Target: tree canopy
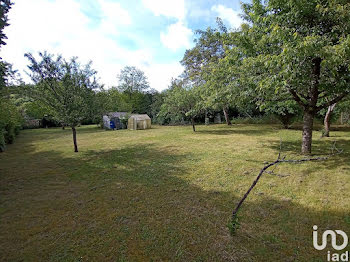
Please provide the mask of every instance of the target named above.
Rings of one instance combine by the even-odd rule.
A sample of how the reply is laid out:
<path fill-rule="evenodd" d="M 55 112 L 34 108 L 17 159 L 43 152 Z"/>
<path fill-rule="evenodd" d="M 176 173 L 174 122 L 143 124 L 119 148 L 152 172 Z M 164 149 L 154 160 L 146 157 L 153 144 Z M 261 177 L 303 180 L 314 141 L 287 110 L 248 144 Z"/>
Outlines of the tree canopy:
<path fill-rule="evenodd" d="M 137 92 L 142 92 L 150 88 L 149 85 L 147 78 L 144 73 L 144 72 L 137 68 L 133 66 L 125 66 L 121 71 L 118 77 L 119 82 L 118 87 L 121 91 L 130 93 Z"/>
<path fill-rule="evenodd" d="M 75 128 L 88 114 L 90 107 L 89 99 L 93 96 L 94 90 L 100 87 L 96 79 L 96 71 L 91 68 L 91 63 L 82 66 L 75 57 L 65 61 L 61 56 L 55 56 L 44 51 L 44 53 L 39 53 L 39 61 L 30 53 L 25 54 L 31 64 L 28 67 L 31 72 L 30 76 L 35 85 L 29 89 L 29 95 L 34 99 L 40 101 L 45 105 L 56 120 L 63 124 L 71 127 L 73 131 L 75 150 L 76 153 L 78 150 L 75 137 Z"/>
<path fill-rule="evenodd" d="M 242 54 L 243 59 L 241 69 L 241 80 L 246 79 L 248 83 L 253 84 L 260 93 L 269 92 L 288 92 L 294 100 L 303 110 L 304 118 L 302 152 L 306 154 L 311 153 L 311 148 L 313 121 L 316 113 L 347 96 L 350 90 L 350 76 L 349 72 L 350 58 L 350 26 L 349 22 L 350 10 L 350 2 L 341 0 L 333 1 L 321 1 L 317 0 L 303 1 L 293 1 L 271 0 L 264 3 L 259 0 L 254 0 L 252 4 L 243 4 L 244 17 L 248 23 L 242 26 L 242 30 L 238 33 L 232 33 L 231 37 L 238 47 L 238 52 Z M 249 76 L 243 77 L 242 73 Z"/>

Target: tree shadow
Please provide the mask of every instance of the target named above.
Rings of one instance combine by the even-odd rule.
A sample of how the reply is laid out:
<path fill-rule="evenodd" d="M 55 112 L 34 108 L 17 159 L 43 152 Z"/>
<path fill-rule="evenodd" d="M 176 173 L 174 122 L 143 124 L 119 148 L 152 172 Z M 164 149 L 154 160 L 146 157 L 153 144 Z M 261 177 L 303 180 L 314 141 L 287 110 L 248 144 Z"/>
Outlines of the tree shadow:
<path fill-rule="evenodd" d="M 200 134 L 219 135 L 236 135 L 257 136 L 263 136 L 270 133 L 274 132 L 273 128 L 266 128 L 263 130 L 258 128 L 257 125 L 254 129 L 254 125 L 248 126 L 248 129 L 246 124 L 243 129 L 242 126 L 237 125 L 229 126 L 225 125 L 225 126 L 210 128 L 212 129 L 204 129 L 196 130 L 196 133 Z"/>
<path fill-rule="evenodd" d="M 259 194 L 252 193 L 240 212 L 241 227 L 234 237 L 230 236 L 226 226 L 233 208 L 241 196 L 231 192 L 206 190 L 186 179 L 186 174 L 191 173 L 189 160 L 196 156 L 179 153 L 175 147 L 162 147 L 149 143 L 140 145 L 126 146 L 115 149 L 100 151 L 91 150 L 79 156 L 73 155 L 67 156 L 55 151 L 36 152 L 25 156 L 19 156 L 19 161 L 28 161 L 22 170 L 16 169 L 15 164 L 8 164 L 0 177 L 0 229 L 2 233 L 0 237 L 0 261 L 42 260 L 49 261 L 159 261 L 163 260 L 178 261 L 322 261 L 326 258 L 326 251 L 316 251 L 312 246 L 312 227 L 315 223 L 321 229 L 340 229 L 350 232 L 349 214 L 330 207 L 320 210 L 308 208 L 282 196 L 275 198 Z"/>
<path fill-rule="evenodd" d="M 19 136 L 30 134 L 30 137 L 32 141 L 33 142 L 45 139 L 46 140 L 55 139 L 60 138 L 66 136 L 72 136 L 72 129 L 69 127 L 65 127 L 65 130 L 60 127 L 49 127 L 51 128 L 29 129 L 25 129 L 20 132 Z M 88 125 L 90 126 L 85 126 L 77 127 L 77 137 L 79 140 L 79 134 L 95 134 L 98 132 L 109 132 L 106 130 L 102 129 L 98 126 L 96 125 L 92 125 L 94 126 Z"/>
<path fill-rule="evenodd" d="M 331 125 L 330 130 L 330 132 L 334 131 L 349 132 L 350 130 L 350 126 L 344 125 Z M 291 130 L 297 130 L 302 131 L 303 126 L 302 123 L 292 124 L 288 129 Z M 314 123 L 314 130 L 315 132 L 320 131 L 325 127 L 320 123 Z"/>
<path fill-rule="evenodd" d="M 336 140 L 332 140 L 331 136 L 330 138 L 318 140 L 313 140 L 312 145 L 312 156 L 320 156 L 325 157 L 330 155 L 334 153 L 337 155 L 329 157 L 329 159 L 325 161 L 319 161 L 318 164 L 327 169 L 337 169 L 340 165 L 349 166 L 344 169 L 350 170 L 350 155 L 349 156 L 350 149 L 350 145 L 349 140 L 336 138 Z M 287 141 L 282 141 L 282 143 L 277 141 L 270 141 L 266 144 L 269 144 L 269 147 L 276 151 L 276 157 L 280 151 L 282 155 L 290 155 L 296 159 L 308 157 L 300 154 L 301 150 L 301 140 L 289 140 Z M 342 151 L 338 155 L 337 150 Z M 317 170 L 309 170 L 312 172 Z M 334 148 L 334 141 L 335 141 L 335 148 Z"/>

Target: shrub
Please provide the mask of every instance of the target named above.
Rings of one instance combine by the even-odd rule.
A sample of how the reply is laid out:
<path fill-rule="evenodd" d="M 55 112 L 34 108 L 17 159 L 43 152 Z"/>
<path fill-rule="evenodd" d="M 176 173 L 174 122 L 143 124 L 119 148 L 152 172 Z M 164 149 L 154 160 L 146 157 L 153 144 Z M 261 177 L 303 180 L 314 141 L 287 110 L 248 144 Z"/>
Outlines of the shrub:
<path fill-rule="evenodd" d="M 236 124 L 278 124 L 279 122 L 279 121 L 275 116 L 271 115 L 265 115 L 261 116 L 257 116 L 249 118 L 245 117 L 240 117 L 234 118 L 231 122 L 231 123 Z"/>
<path fill-rule="evenodd" d="M 5 130 L 1 128 L 0 131 L 0 152 L 3 152 L 5 150 L 5 146 L 6 146 L 4 134 Z"/>
<path fill-rule="evenodd" d="M 12 144 L 14 141 L 17 134 L 18 136 L 19 130 L 20 130 L 22 125 L 22 120 L 23 122 L 21 115 L 14 104 L 9 100 L 4 99 L 0 101 L 0 151 L 4 151 L 5 149 L 5 145 L 8 144 Z"/>
<path fill-rule="evenodd" d="M 10 122 L 6 127 L 6 131 L 5 136 L 6 144 L 12 144 L 14 142 L 16 134 L 15 136 L 15 127 L 13 122 Z"/>

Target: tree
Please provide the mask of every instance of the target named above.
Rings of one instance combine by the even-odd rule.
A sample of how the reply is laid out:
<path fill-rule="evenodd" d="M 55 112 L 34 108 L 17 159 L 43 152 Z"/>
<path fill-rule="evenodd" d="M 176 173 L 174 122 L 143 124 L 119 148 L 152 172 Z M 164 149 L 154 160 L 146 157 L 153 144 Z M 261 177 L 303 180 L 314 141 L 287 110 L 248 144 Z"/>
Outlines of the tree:
<path fill-rule="evenodd" d="M 106 112 L 119 111 L 132 112 L 132 106 L 130 102 L 129 101 L 129 96 L 121 91 L 117 88 L 113 87 L 109 89 L 101 91 L 104 95 L 105 106 L 106 108 Z"/>
<path fill-rule="evenodd" d="M 120 91 L 130 94 L 134 92 L 142 92 L 148 89 L 149 89 L 149 84 L 147 78 L 144 73 L 144 72 L 137 68 L 133 66 L 125 66 L 121 71 L 119 75 L 118 74 L 119 83 L 118 87 Z"/>
<path fill-rule="evenodd" d="M 30 76 L 35 84 L 33 88 L 29 89 L 29 94 L 33 99 L 41 101 L 49 109 L 52 114 L 60 123 L 71 127 L 73 135 L 74 151 L 78 152 L 76 136 L 76 128 L 84 118 L 88 116 L 89 108 L 89 100 L 94 93 L 95 89 L 99 88 L 96 78 L 96 71 L 91 68 L 91 63 L 83 66 L 78 62 L 77 58 L 72 58 L 68 61 L 59 56 L 56 57 L 45 52 L 39 54 L 40 60 L 38 60 L 30 53 L 25 54 L 31 64 L 28 67 L 31 72 Z"/>
<path fill-rule="evenodd" d="M 152 118 L 152 121 L 159 124 L 164 124 L 165 122 L 165 120 L 160 113 L 162 105 L 166 96 L 166 91 L 162 91 L 164 92 L 158 93 L 158 92 L 153 95 L 152 99 L 152 103 L 150 106 L 151 112 L 150 114 Z"/>
<path fill-rule="evenodd" d="M 190 119 L 192 127 L 194 132 L 196 131 L 195 126 L 195 117 L 198 116 L 201 111 L 200 104 L 198 101 L 198 96 L 196 88 L 187 85 L 186 81 L 181 79 L 173 80 L 170 88 L 166 94 L 165 99 L 164 97 L 164 102 L 161 108 L 161 113 L 164 115 L 179 115 L 185 118 Z"/>
<path fill-rule="evenodd" d="M 278 91 L 282 89 L 289 92 L 301 108 L 303 112 L 302 154 L 311 154 L 313 123 L 316 113 L 322 109 L 340 101 L 349 94 L 350 88 L 350 2 L 343 0 L 326 1 L 316 0 L 289 1 L 281 0 L 270 0 L 264 5 L 261 0 L 254 0 L 252 4 L 243 4 L 244 17 L 249 23 L 242 27 L 240 47 L 242 52 L 248 55 L 243 61 L 246 74 L 250 74 L 256 84 L 257 89 L 261 91 L 268 89 Z"/>
<path fill-rule="evenodd" d="M 10 9 L 13 4 L 10 0 L 0 0 L 0 49 L 3 45 L 7 45 L 6 44 L 5 40 L 7 39 L 6 35 L 4 33 L 4 28 L 9 25 L 8 20 L 8 15 L 7 15 Z M 11 75 L 14 71 L 12 70 L 11 65 L 3 61 L 1 57 L 0 58 L 0 92 L 4 92 L 3 91 L 6 85 L 7 79 L 9 74 Z"/>
<path fill-rule="evenodd" d="M 337 110 L 339 114 L 340 119 L 340 123 L 343 125 L 344 124 L 350 124 L 350 98 L 349 95 L 346 99 L 337 104 Z"/>
<path fill-rule="evenodd" d="M 219 61 L 225 57 L 224 41 L 227 31 L 220 18 L 218 18 L 217 21 L 219 29 L 213 29 L 209 27 L 206 31 L 198 30 L 196 33 L 200 36 L 195 40 L 196 44 L 192 49 L 186 51 L 181 63 L 185 67 L 185 71 L 189 78 L 193 81 L 196 86 L 201 86 L 200 91 L 203 102 L 203 106 L 217 110 L 220 108 L 224 113 L 226 124 L 231 125 L 228 113 L 229 104 L 232 103 L 232 97 L 228 88 L 227 76 L 223 71 L 223 67 L 218 66 Z"/>
<path fill-rule="evenodd" d="M 7 45 L 5 41 L 7 37 L 4 33 L 4 28 L 9 25 L 8 20 L 8 15 L 7 15 L 13 4 L 10 0 L 0 0 L 0 50 L 3 45 Z M 8 83 L 9 79 L 14 78 L 17 72 L 16 71 L 12 69 L 12 65 L 2 60 L 1 56 L 0 58 L 0 95 L 4 96 L 4 93 L 6 93 L 5 89 L 8 85 Z"/>
<path fill-rule="evenodd" d="M 300 114 L 301 109 L 296 102 L 289 93 L 284 90 L 280 90 L 280 92 L 276 93 L 275 92 L 271 93 L 267 93 L 263 95 L 260 92 L 259 98 L 256 102 L 260 109 L 262 111 L 266 113 L 275 115 L 279 120 L 282 124 L 285 129 L 288 129 L 293 122 Z"/>
<path fill-rule="evenodd" d="M 4 45 L 6 45 L 5 39 L 6 41 L 7 37 L 4 33 L 4 28 L 9 25 L 8 20 L 8 15 L 7 15 L 13 4 L 10 0 L 0 0 L 0 48 Z M 12 69 L 11 65 L 3 61 L 1 57 L 0 58 L 0 91 L 2 91 L 6 85 L 6 83 L 9 73 L 10 75 L 14 72 Z"/>
<path fill-rule="evenodd" d="M 333 110 L 334 110 L 337 103 L 333 103 L 335 104 L 329 106 L 325 115 L 324 122 L 324 131 L 322 135 L 322 136 L 327 137 L 329 137 L 330 129 L 331 113 L 332 115 Z"/>
<path fill-rule="evenodd" d="M 17 108 L 13 102 L 10 98 L 10 93 L 8 89 L 10 84 L 11 80 L 17 78 L 16 71 L 12 69 L 12 65 L 2 60 L 0 56 L 0 152 L 5 151 L 5 145 L 13 142 L 21 127 L 22 122 L 22 118 Z M 3 31 L 5 27 L 9 25 L 7 15 L 13 3 L 9 0 L 0 0 L 0 48 L 7 43 L 4 42 L 7 38 Z"/>
<path fill-rule="evenodd" d="M 0 0 L 0 47 L 6 44 L 5 41 L 7 38 L 3 31 L 5 27 L 9 25 L 8 21 L 8 17 L 7 15 L 10 9 L 13 4 L 10 0 Z"/>
<path fill-rule="evenodd" d="M 5 145 L 8 144 L 12 144 L 14 141 L 16 135 L 18 134 L 22 124 L 22 118 L 19 112 L 13 102 L 9 99 L 0 99 L 0 152 L 3 152 L 5 149 Z"/>
<path fill-rule="evenodd" d="M 125 66 L 121 71 L 118 77 L 119 79 L 119 83 L 118 88 L 114 88 L 110 95 L 115 98 L 110 101 L 121 110 L 118 111 L 125 111 L 133 113 L 151 114 L 151 105 L 153 102 L 153 97 L 156 95 L 157 91 L 150 88 L 147 78 L 143 71 L 132 66 Z"/>

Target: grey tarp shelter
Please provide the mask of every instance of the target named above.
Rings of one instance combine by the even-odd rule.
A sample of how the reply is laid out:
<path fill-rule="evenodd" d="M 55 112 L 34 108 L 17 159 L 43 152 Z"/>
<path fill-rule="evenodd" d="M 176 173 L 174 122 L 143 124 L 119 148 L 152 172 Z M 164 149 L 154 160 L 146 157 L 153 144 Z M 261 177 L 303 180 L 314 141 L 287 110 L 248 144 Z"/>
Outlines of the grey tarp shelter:
<path fill-rule="evenodd" d="M 113 129 L 126 129 L 126 126 L 122 123 L 121 119 L 125 119 L 128 117 L 128 113 L 126 112 L 112 112 L 105 114 L 103 117 L 103 123 L 105 128 L 108 129 L 112 129 L 112 127 L 114 127 Z M 114 123 L 111 123 L 112 122 Z"/>

